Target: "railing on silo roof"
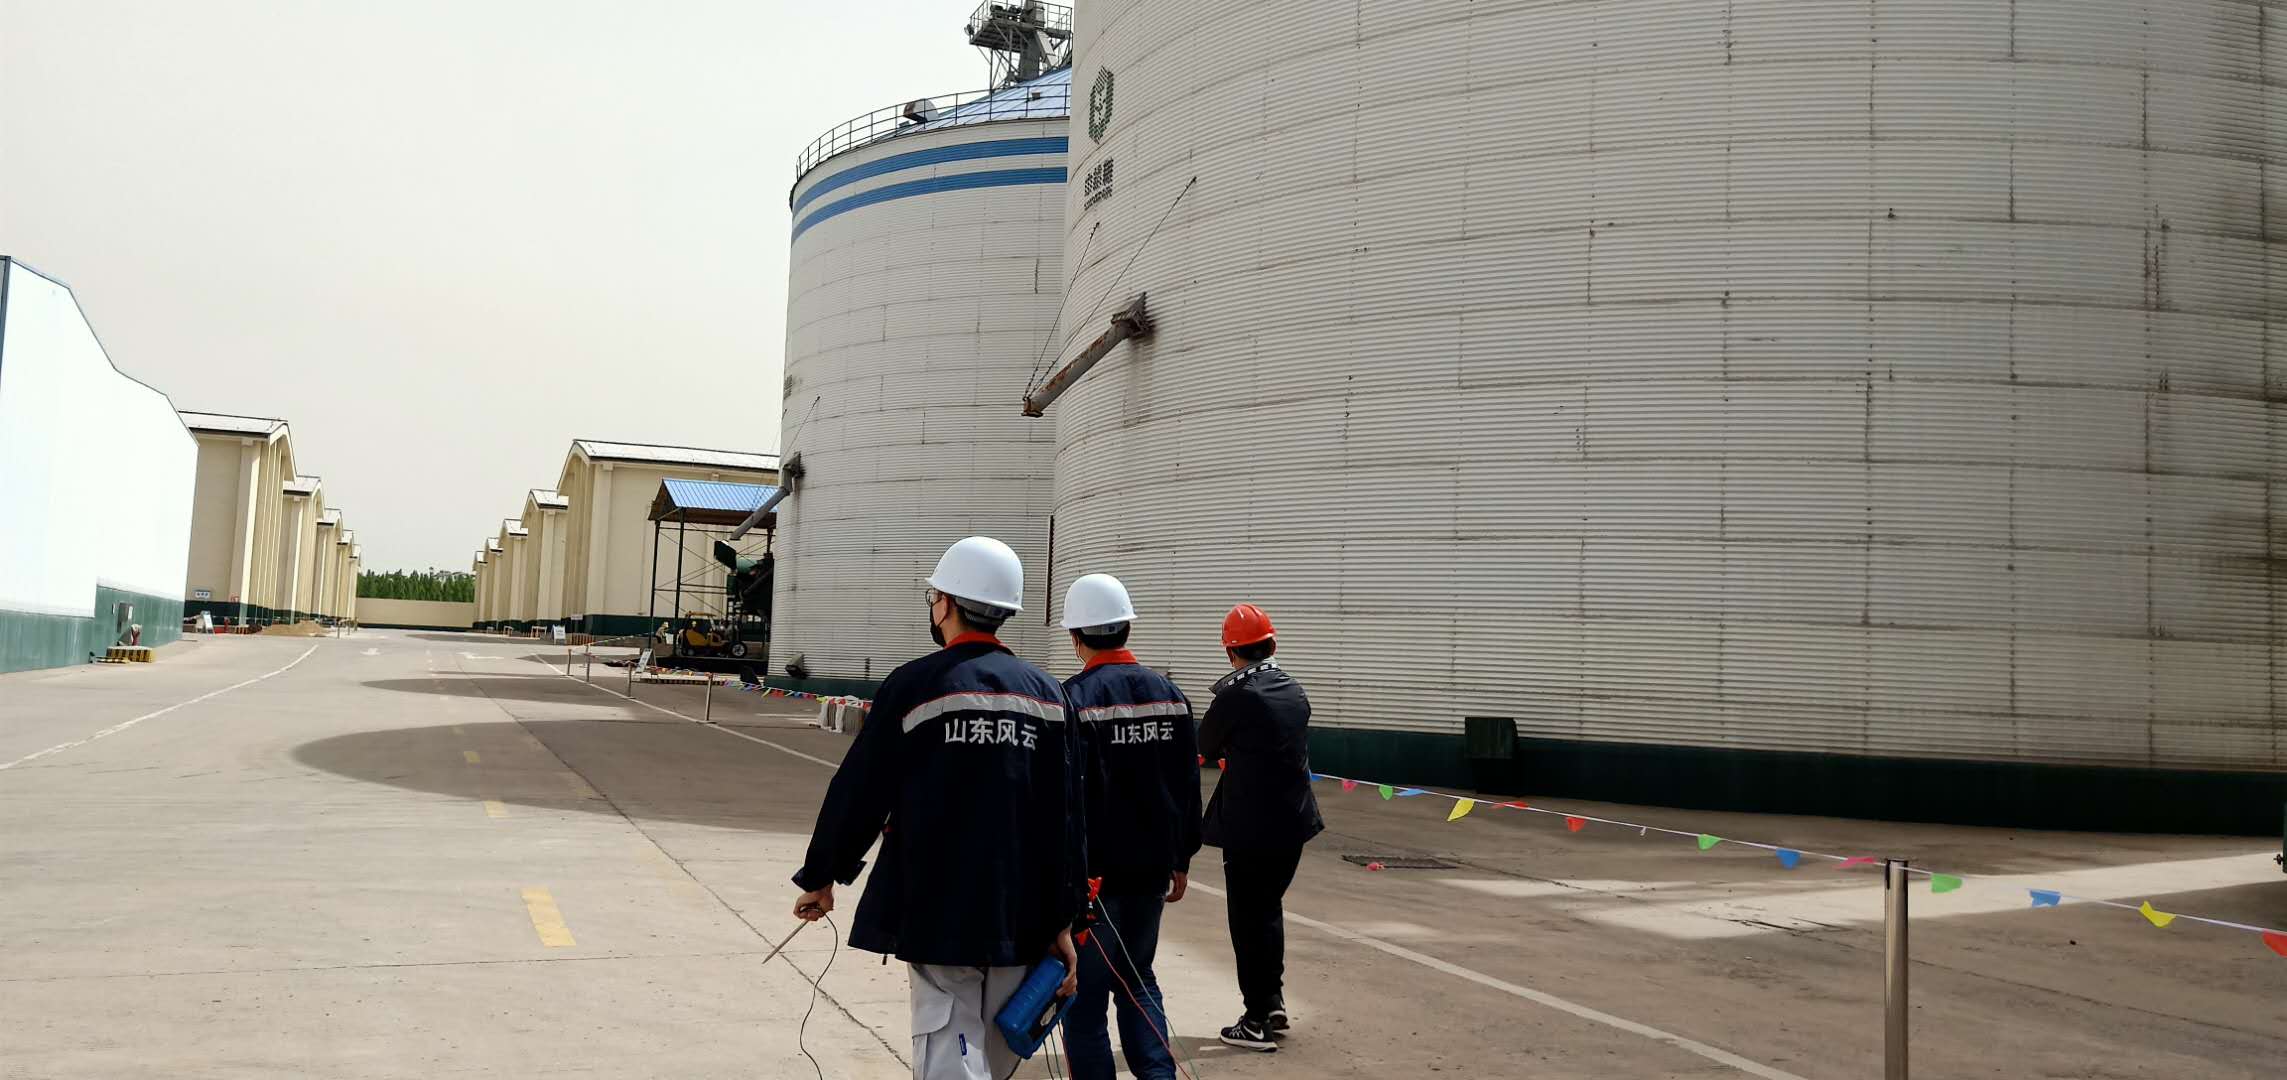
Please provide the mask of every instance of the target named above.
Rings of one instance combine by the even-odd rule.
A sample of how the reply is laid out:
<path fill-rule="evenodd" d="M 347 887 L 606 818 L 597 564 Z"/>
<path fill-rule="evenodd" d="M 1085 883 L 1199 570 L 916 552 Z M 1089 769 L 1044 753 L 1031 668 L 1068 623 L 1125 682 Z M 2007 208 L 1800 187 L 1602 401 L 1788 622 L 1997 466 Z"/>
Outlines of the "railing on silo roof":
<path fill-rule="evenodd" d="M 993 89 L 968 91 L 917 99 L 899 105 L 874 110 L 833 127 L 808 146 L 797 158 L 797 181 L 818 164 L 842 152 L 879 141 L 958 126 L 1003 120 L 1060 118 L 1070 115 L 1070 83 L 1045 78 Z"/>

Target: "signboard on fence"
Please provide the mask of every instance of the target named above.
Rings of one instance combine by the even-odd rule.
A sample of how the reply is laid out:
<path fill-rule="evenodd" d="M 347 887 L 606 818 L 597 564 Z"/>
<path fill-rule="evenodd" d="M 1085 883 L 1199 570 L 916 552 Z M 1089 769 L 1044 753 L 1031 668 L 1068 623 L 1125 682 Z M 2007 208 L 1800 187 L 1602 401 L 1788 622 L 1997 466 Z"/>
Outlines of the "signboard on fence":
<path fill-rule="evenodd" d="M 193 589 L 193 599 L 199 601 L 208 601 L 212 599 L 212 591 L 208 589 Z"/>

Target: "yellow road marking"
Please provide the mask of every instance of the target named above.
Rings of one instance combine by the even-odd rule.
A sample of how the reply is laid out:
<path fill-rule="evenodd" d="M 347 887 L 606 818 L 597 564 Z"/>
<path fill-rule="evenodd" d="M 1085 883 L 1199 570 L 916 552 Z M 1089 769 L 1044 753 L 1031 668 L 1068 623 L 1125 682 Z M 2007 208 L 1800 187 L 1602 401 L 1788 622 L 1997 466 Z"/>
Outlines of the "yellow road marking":
<path fill-rule="evenodd" d="M 465 733 L 462 727 L 457 725 L 451 726 L 451 732 L 457 736 L 463 736 Z"/>
<path fill-rule="evenodd" d="M 534 928 L 543 946 L 551 948 L 572 947 L 576 944 L 551 894 L 544 888 L 524 888 L 521 894 Z"/>
<path fill-rule="evenodd" d="M 506 806 L 499 800 L 485 800 L 484 805 L 487 816 L 493 819 L 504 819 L 507 815 Z"/>
<path fill-rule="evenodd" d="M 463 753 L 466 763 L 473 765 L 480 763 L 480 758 L 478 752 L 471 750 L 464 750 Z"/>

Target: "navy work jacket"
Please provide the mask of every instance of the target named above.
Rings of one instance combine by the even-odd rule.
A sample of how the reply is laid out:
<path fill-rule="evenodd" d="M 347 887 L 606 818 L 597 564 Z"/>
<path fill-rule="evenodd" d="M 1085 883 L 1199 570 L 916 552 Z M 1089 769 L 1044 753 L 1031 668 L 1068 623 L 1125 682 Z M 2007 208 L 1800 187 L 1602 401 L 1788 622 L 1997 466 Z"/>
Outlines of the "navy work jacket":
<path fill-rule="evenodd" d="M 1173 682 L 1141 664 L 1125 649 L 1100 653 L 1063 687 L 1077 722 L 1084 750 L 1087 844 L 1090 876 L 1102 878 L 1106 894 L 1165 894 L 1173 872 L 1186 872 L 1201 843 L 1201 787 L 1195 723 L 1189 703 Z"/>
<path fill-rule="evenodd" d="M 1275 852 L 1299 848 L 1324 828 L 1310 780 L 1307 733 L 1312 709 L 1301 686 L 1273 660 L 1265 660 L 1228 674 L 1215 685 L 1213 699 L 1200 727 L 1201 752 L 1210 760 L 1224 760 L 1223 772 L 1204 817 L 1205 842 L 1230 852 Z"/>
<path fill-rule="evenodd" d="M 914 963 L 960 966 L 1029 966 L 1046 954 L 1057 933 L 1072 924 L 1085 903 L 1084 844 L 1078 751 L 1058 684 L 1046 673 L 1013 655 L 991 635 L 967 633 L 938 651 L 900 666 L 885 679 L 862 728 L 830 783 L 802 869 L 792 878 L 805 892 L 855 879 L 877 837 L 883 848 L 849 930 L 849 945 Z"/>

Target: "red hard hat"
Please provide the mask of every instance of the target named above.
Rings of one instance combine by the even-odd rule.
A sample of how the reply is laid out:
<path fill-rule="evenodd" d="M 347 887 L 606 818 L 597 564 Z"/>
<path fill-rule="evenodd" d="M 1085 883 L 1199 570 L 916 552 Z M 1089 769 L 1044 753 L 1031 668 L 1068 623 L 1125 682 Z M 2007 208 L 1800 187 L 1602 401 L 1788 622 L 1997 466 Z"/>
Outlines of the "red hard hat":
<path fill-rule="evenodd" d="M 1253 645 L 1273 639 L 1276 631 L 1268 615 L 1257 606 L 1250 604 L 1238 604 L 1226 615 L 1222 627 L 1222 642 L 1227 649 Z"/>

